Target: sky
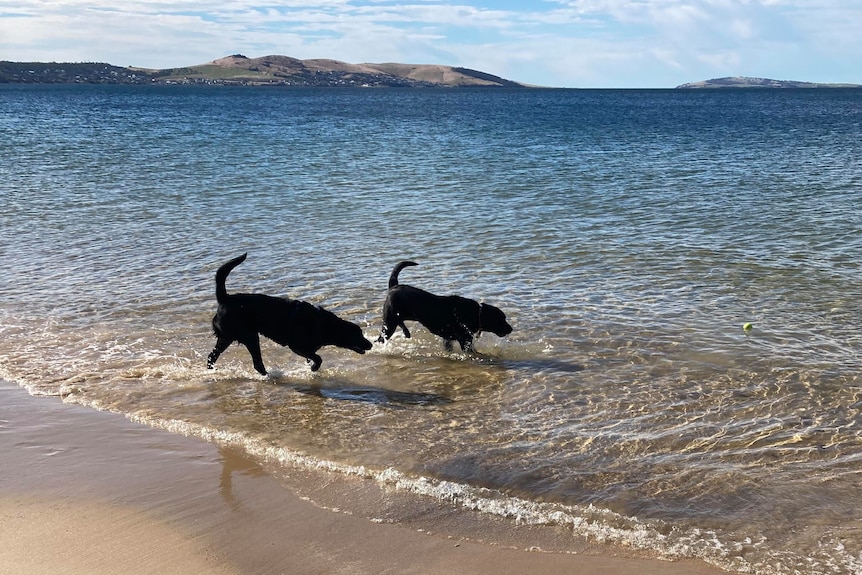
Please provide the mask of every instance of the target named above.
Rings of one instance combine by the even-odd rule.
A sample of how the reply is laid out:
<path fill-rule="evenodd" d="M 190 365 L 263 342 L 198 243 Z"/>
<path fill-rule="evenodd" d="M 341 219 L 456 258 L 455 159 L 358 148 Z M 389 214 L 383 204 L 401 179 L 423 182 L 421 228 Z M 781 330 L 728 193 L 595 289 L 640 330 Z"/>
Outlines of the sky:
<path fill-rule="evenodd" d="M 688 82 L 728 76 L 747 76 L 788 80 L 862 84 L 862 0 L 293 0 L 270 2 L 264 0 L 0 0 L 0 60 L 31 62 L 103 62 L 119 66 L 170 68 L 202 64 L 233 53 L 248 56 L 284 55 L 302 59 L 325 58 L 354 63 L 394 62 L 459 66 L 487 72 L 510 80 L 541 86 L 579 88 L 670 88 Z"/>

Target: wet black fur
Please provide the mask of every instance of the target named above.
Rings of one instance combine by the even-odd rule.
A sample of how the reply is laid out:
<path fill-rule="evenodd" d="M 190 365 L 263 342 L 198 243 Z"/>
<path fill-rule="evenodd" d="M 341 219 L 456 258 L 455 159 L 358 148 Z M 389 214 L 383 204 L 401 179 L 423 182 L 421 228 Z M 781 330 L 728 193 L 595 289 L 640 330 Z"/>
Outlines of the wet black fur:
<path fill-rule="evenodd" d="M 388 341 L 395 331 L 396 327 L 400 327 L 406 338 L 410 338 L 410 333 L 404 322 L 408 320 L 418 321 L 432 333 L 445 339 L 447 349 L 451 349 L 453 341 L 458 341 L 462 350 L 473 350 L 473 336 L 487 330 L 503 338 L 513 331 L 506 319 L 504 312 L 495 306 L 456 295 L 439 296 L 409 285 L 399 284 L 398 275 L 404 267 L 419 265 L 411 261 L 402 261 L 393 268 L 389 280 L 389 287 L 383 310 L 383 328 L 377 342 Z"/>
<path fill-rule="evenodd" d="M 322 346 L 331 345 L 348 349 L 362 355 L 373 346 L 364 336 L 360 327 L 339 317 L 321 307 L 302 301 L 259 294 L 228 294 L 224 285 L 231 270 L 246 260 L 246 253 L 220 266 L 216 274 L 216 294 L 218 309 L 212 321 L 212 325 L 217 341 L 207 360 L 207 367 L 212 368 L 221 354 L 234 342 L 239 342 L 247 348 L 253 360 L 255 370 L 263 375 L 267 374 L 261 355 L 259 339 L 261 334 L 312 362 L 311 371 L 318 371 L 323 359 L 316 353 Z"/>

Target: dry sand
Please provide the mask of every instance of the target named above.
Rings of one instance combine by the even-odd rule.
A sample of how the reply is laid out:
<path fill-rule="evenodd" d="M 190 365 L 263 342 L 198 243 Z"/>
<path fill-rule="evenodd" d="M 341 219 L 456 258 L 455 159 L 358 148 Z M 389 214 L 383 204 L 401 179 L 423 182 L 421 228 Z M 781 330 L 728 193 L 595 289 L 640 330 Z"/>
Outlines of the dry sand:
<path fill-rule="evenodd" d="M 55 398 L 33 398 L 19 388 L 0 382 L 0 574 L 150 574 L 294 574 L 446 574 L 563 574 L 715 575 L 723 572 L 696 561 L 670 562 L 646 559 L 526 551 L 428 534 L 400 525 L 374 523 L 359 517 L 322 509 L 292 492 L 240 452 L 135 424 L 118 415 L 66 404 Z"/>

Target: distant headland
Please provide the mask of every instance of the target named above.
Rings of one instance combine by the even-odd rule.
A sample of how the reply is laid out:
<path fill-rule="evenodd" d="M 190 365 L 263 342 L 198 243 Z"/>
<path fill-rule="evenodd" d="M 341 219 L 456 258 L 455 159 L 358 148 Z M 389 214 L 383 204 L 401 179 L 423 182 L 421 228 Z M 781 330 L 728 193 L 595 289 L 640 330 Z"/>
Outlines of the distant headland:
<path fill-rule="evenodd" d="M 392 63 L 374 64 L 353 64 L 327 59 L 312 59 L 304 60 L 278 55 L 250 58 L 239 53 L 196 66 L 165 69 L 150 69 L 131 67 L 120 67 L 104 63 L 35 63 L 0 61 L 0 83 L 107 84 L 182 84 L 319 87 L 527 87 L 526 85 L 483 72 L 460 67 Z"/>
<path fill-rule="evenodd" d="M 353 64 L 330 59 L 301 59 L 280 55 L 249 58 L 239 53 L 198 65 L 177 68 L 155 69 L 116 66 L 108 63 L 57 63 L 0 61 L 0 83 L 29 84 L 83 84 L 281 86 L 310 87 L 486 87 L 537 88 L 488 73 L 461 67 L 396 63 L 369 63 Z M 861 84 L 823 83 L 736 76 L 697 81 L 678 85 L 675 89 L 780 88 L 862 88 Z"/>
<path fill-rule="evenodd" d="M 854 84 L 828 83 L 817 83 L 798 81 L 777 80 L 765 78 L 745 77 L 724 77 L 714 79 L 706 80 L 683 84 L 675 88 L 680 89 L 702 89 L 725 88 L 764 88 L 771 89 L 794 88 L 862 88 L 862 85 Z"/>

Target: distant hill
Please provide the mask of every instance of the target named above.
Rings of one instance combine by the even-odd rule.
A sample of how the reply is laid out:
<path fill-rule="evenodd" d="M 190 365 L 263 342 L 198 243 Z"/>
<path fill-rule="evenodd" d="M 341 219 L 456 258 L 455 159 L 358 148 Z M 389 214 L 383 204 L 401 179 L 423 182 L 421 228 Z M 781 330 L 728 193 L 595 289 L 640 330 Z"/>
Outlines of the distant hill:
<path fill-rule="evenodd" d="M 86 83 L 109 84 L 185 84 L 279 86 L 301 86 L 422 87 L 525 87 L 525 85 L 490 74 L 465 68 L 437 65 L 419 65 L 394 63 L 372 64 L 352 64 L 334 60 L 318 59 L 301 60 L 285 56 L 276 55 L 252 58 L 237 54 L 195 66 L 166 69 L 125 68 L 103 63 L 42 63 L 0 62 L 0 83 Z"/>
<path fill-rule="evenodd" d="M 151 74 L 101 63 L 60 63 L 20 62 L 0 61 L 0 83 L 32 83 L 55 84 L 77 83 L 108 84 L 151 84 L 153 79 Z"/>
<path fill-rule="evenodd" d="M 675 88 L 680 89 L 726 88 L 862 88 L 862 85 L 852 84 L 844 84 L 816 83 L 796 81 L 778 80 L 764 78 L 742 77 L 725 77 L 683 84 Z"/>

